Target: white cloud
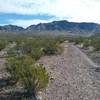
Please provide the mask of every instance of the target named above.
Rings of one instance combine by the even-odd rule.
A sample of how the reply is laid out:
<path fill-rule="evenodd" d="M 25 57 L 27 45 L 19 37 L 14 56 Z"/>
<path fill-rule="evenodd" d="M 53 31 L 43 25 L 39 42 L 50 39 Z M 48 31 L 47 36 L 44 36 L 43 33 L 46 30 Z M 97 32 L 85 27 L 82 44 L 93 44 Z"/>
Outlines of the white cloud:
<path fill-rule="evenodd" d="M 100 0 L 0 0 L 0 12 L 7 13 L 13 13 L 29 15 L 38 14 L 46 14 L 55 16 L 59 19 L 67 19 L 69 16 L 69 21 L 76 21 L 80 22 L 83 21 L 92 22 L 96 22 L 100 23 L 100 16 L 99 12 L 100 8 Z M 25 25 L 24 21 L 19 20 L 19 21 L 16 22 L 19 23 L 23 22 Z M 31 21 L 25 21 L 29 24 L 30 22 L 31 24 Z M 37 20 L 35 21 L 36 23 L 37 21 Z M 34 22 L 33 20 L 32 23 L 33 22 Z"/>
<path fill-rule="evenodd" d="M 48 4 L 52 2 L 48 2 L 51 0 L 0 0 L 0 12 L 10 13 L 25 14 L 29 14 L 30 15 L 40 13 L 44 13 L 44 10 L 43 9 L 48 5 L 50 5 Z"/>

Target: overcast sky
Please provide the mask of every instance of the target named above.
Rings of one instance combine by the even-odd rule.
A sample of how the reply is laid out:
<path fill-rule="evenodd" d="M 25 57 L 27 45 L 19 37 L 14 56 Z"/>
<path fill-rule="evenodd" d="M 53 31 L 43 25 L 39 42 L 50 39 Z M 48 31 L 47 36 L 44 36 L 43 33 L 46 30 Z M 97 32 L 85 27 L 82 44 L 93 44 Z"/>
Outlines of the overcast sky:
<path fill-rule="evenodd" d="M 11 24 L 17 25 L 21 26 L 26 27 L 30 25 L 35 24 L 42 22 L 49 22 L 55 20 L 66 20 L 76 22 L 93 22 L 100 23 L 100 0 L 0 0 L 0 25 Z"/>

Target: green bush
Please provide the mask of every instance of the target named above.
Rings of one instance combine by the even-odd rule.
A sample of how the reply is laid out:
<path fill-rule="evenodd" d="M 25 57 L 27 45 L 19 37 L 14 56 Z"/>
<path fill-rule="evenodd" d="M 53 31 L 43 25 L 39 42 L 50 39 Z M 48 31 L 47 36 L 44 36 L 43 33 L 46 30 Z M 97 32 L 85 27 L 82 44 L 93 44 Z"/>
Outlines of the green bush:
<path fill-rule="evenodd" d="M 11 78 L 9 78 L 13 81 L 15 82 L 13 83 L 19 83 L 26 91 L 27 89 L 27 92 L 34 95 L 34 97 L 37 93 L 39 91 L 43 89 L 47 86 L 48 82 L 48 76 L 45 69 L 43 65 L 39 65 L 35 64 L 34 60 L 29 56 L 27 56 L 25 55 L 24 57 L 20 58 L 15 58 L 11 57 L 13 58 L 8 58 L 7 61 L 7 70 L 10 74 Z"/>
<path fill-rule="evenodd" d="M 33 48 L 30 54 L 32 57 L 33 58 L 36 60 L 37 60 L 42 56 L 44 55 L 43 49 L 41 48 Z"/>
<path fill-rule="evenodd" d="M 55 41 L 50 41 L 52 42 L 49 41 L 48 43 L 44 44 L 43 51 L 45 54 L 49 55 L 56 54 L 57 51 L 59 47 Z"/>
<path fill-rule="evenodd" d="M 26 38 L 27 39 L 17 40 L 17 44 L 15 48 L 13 49 L 17 51 L 17 50 L 21 50 L 19 51 L 23 52 L 23 54 L 29 55 L 36 60 L 38 60 L 40 57 L 44 55 L 48 55 L 57 53 L 58 49 L 59 49 L 59 45 L 61 41 L 58 39 L 52 39 L 38 38 L 30 38 L 32 39 Z"/>
<path fill-rule="evenodd" d="M 0 51 L 5 48 L 6 44 L 4 41 L 0 41 Z"/>

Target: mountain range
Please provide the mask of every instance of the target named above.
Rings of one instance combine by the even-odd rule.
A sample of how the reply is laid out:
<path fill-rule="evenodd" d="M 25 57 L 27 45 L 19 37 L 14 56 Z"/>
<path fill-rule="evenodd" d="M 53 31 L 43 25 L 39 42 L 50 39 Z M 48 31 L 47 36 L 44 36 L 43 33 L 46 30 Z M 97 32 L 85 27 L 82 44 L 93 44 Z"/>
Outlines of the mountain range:
<path fill-rule="evenodd" d="M 84 34 L 88 35 L 87 34 L 93 35 L 96 34 L 100 34 L 100 24 L 94 23 L 90 23 L 84 22 L 80 23 L 76 22 L 69 22 L 65 20 L 60 20 L 62 21 L 55 21 L 47 23 L 40 23 L 36 25 L 32 25 L 26 28 L 20 27 L 19 26 L 11 25 L 0 26 L 0 31 L 3 32 L 1 31 L 6 32 L 32 32 L 37 31 L 39 32 L 44 31 L 49 31 L 47 32 L 52 31 L 64 32 L 66 34 L 82 34 L 80 35 Z"/>

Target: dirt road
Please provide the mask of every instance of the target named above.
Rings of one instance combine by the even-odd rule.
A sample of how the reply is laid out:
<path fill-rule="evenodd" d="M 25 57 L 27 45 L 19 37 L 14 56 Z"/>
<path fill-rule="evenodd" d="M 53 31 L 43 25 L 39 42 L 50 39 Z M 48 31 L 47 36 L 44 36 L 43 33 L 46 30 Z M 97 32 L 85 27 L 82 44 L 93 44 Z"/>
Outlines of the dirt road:
<path fill-rule="evenodd" d="M 75 46 L 71 44 L 65 43 L 64 44 L 64 50 L 62 54 L 60 55 L 42 57 L 39 62 L 44 64 L 50 76 L 50 79 L 49 84 L 47 88 L 42 95 L 42 99 L 40 100 L 100 100 L 100 72 L 96 70 L 99 68 L 82 52 Z"/>

